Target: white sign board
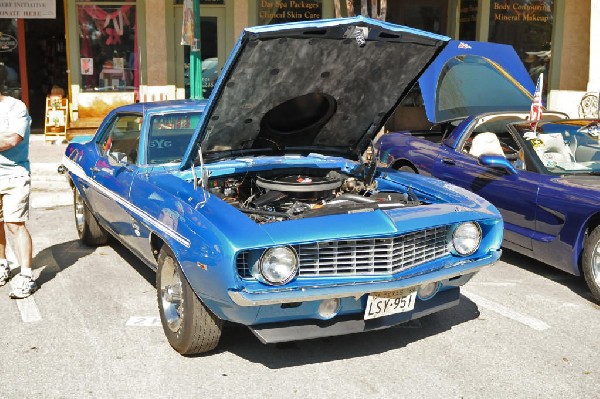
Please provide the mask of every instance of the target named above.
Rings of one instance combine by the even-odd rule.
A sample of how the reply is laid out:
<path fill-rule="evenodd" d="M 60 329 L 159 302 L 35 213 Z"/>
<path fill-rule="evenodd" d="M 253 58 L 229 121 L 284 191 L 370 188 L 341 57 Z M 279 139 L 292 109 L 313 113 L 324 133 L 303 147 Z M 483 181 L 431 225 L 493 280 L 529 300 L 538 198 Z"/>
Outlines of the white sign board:
<path fill-rule="evenodd" d="M 12 19 L 16 18 L 21 19 L 56 19 L 56 0 L 39 0 L 35 1 L 19 0 L 0 0 L 0 19 Z"/>

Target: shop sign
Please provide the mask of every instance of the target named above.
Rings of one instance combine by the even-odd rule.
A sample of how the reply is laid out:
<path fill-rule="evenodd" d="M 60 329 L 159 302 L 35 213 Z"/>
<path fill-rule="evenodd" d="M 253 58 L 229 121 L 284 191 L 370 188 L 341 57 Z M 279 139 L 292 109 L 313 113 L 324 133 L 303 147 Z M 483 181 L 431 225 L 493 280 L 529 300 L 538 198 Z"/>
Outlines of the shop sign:
<path fill-rule="evenodd" d="M 15 49 L 17 48 L 17 39 L 11 35 L 5 34 L 0 33 L 0 52 L 11 52 Z"/>
<path fill-rule="evenodd" d="M 0 19 L 7 18 L 14 19 L 12 18 L 25 19 L 56 19 L 56 0 L 39 0 L 35 1 L 15 0 L 0 0 Z"/>
<path fill-rule="evenodd" d="M 318 19 L 322 18 L 322 0 L 257 0 L 258 4 L 258 20 L 260 25 L 264 25 L 277 23 L 292 22 Z"/>
<path fill-rule="evenodd" d="M 550 2 L 542 1 L 537 2 L 521 1 L 494 1 L 491 3 L 490 22 L 540 22 L 544 23 L 551 22 L 552 14 L 552 10 Z"/>

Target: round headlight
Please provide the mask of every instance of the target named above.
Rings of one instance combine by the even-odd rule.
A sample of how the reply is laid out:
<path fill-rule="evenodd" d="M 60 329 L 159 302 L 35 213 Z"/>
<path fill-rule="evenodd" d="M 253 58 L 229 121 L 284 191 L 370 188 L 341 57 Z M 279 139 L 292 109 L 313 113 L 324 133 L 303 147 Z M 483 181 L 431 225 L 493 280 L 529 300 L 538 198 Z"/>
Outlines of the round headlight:
<path fill-rule="evenodd" d="M 454 248 L 459 255 L 465 256 L 473 254 L 478 248 L 480 244 L 482 235 L 481 230 L 478 224 L 473 222 L 466 222 L 458 226 L 454 231 L 452 240 Z"/>
<path fill-rule="evenodd" d="M 274 247 L 276 248 L 271 248 L 264 252 L 259 262 L 258 273 L 254 274 L 256 278 L 265 283 L 273 285 L 282 285 L 287 283 L 295 277 L 298 269 L 298 259 L 295 251 L 289 247 Z"/>

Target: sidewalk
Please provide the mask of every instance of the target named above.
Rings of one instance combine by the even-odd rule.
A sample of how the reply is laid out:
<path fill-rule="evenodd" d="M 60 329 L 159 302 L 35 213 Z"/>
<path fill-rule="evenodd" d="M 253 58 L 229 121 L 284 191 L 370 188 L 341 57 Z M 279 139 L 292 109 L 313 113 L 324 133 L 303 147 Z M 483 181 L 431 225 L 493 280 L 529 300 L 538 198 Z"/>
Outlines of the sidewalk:
<path fill-rule="evenodd" d="M 58 173 L 57 170 L 62 160 L 67 144 L 63 143 L 46 142 L 44 134 L 30 134 L 30 140 L 29 157 L 31 165 L 32 192 L 30 204 L 32 208 L 47 208 L 51 207 L 73 205 L 72 192 L 65 176 Z"/>

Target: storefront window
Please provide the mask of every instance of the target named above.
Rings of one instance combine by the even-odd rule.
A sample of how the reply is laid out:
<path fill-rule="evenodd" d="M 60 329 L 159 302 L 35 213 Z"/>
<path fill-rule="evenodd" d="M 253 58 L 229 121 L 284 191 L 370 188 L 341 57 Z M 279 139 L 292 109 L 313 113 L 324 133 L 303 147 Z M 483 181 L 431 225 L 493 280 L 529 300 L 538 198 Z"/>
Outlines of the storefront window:
<path fill-rule="evenodd" d="M 19 60 L 17 34 L 17 19 L 0 19 L 0 78 L 0 82 L 4 81 L 3 85 L 0 90 L 4 94 L 21 99 L 21 90 L 19 72 Z"/>
<path fill-rule="evenodd" d="M 320 19 L 322 18 L 322 0 L 305 0 L 301 1 L 279 0 L 257 0 L 258 24 L 263 25 L 291 22 Z"/>
<path fill-rule="evenodd" d="M 521 58 L 533 80 L 536 81 L 540 73 L 544 73 L 544 90 L 546 91 L 551 52 L 551 38 L 553 23 L 553 0 L 504 0 L 500 1 L 492 1 L 490 5 L 490 15 L 489 42 L 509 44 L 513 46 Z"/>
<path fill-rule="evenodd" d="M 478 0 L 461 0 L 460 3 L 459 40 L 467 40 L 472 41 L 476 40 L 477 17 L 478 9 Z"/>
<path fill-rule="evenodd" d="M 224 5 L 224 0 L 200 0 L 199 3 L 201 5 Z M 184 2 L 184 0 L 173 0 L 173 4 L 176 5 L 182 5 Z"/>
<path fill-rule="evenodd" d="M 439 34 L 447 34 L 447 24 L 448 0 L 423 0 L 417 1 L 403 0 L 401 1 L 388 1 L 387 6 L 387 10 L 386 21 Z M 357 1 L 355 0 L 355 12 L 360 13 L 360 8 L 356 8 Z"/>
<path fill-rule="evenodd" d="M 202 81 L 202 92 L 203 98 L 207 99 L 210 95 L 218 77 L 220 71 L 218 63 L 218 31 L 217 24 L 218 22 L 216 17 L 204 17 L 200 16 L 200 50 Z M 190 46 L 184 46 L 184 75 L 185 97 L 190 99 Z"/>
<path fill-rule="evenodd" d="M 133 91 L 139 87 L 136 18 L 135 1 L 108 5 L 81 3 L 77 7 L 78 14 L 80 41 L 80 58 L 81 90 L 85 92 L 94 91 Z"/>

